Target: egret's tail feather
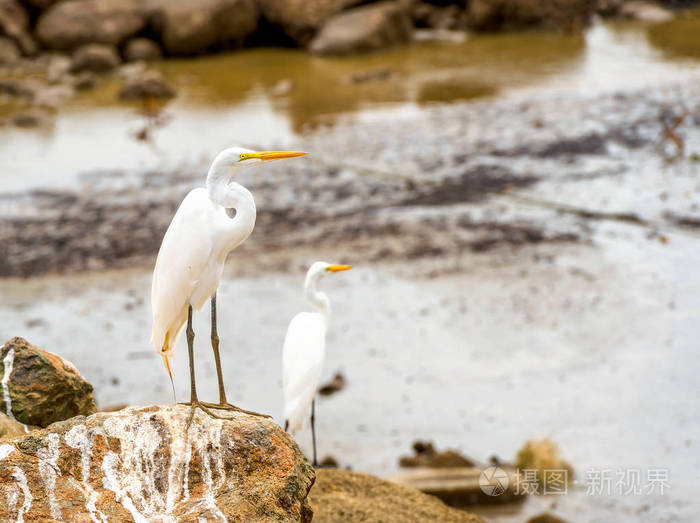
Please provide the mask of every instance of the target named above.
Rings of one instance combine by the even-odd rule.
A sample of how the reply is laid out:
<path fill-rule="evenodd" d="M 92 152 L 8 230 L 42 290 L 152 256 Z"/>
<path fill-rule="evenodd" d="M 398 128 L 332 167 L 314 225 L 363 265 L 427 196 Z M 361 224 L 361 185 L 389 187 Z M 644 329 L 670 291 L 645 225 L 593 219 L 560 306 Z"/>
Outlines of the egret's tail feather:
<path fill-rule="evenodd" d="M 173 394 L 174 402 L 177 403 L 176 395 L 175 390 L 174 383 L 170 366 L 169 362 L 168 353 L 170 349 L 169 344 L 169 333 L 170 332 L 166 333 L 166 338 L 162 350 L 161 355 L 163 359 L 164 363 L 170 379 Z"/>

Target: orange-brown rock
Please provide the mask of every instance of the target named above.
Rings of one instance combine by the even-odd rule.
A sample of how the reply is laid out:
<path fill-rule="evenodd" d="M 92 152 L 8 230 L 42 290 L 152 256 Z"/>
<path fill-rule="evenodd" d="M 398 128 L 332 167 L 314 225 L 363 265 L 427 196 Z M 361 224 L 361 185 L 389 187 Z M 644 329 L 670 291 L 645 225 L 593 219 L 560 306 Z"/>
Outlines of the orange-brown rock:
<path fill-rule="evenodd" d="M 131 407 L 120 411 L 73 418 L 0 445 L 0 521 L 150 521 L 310 521 L 312 514 L 306 499 L 315 477 L 314 472 L 293 440 L 272 421 L 244 414 L 219 411 L 229 419 L 213 419 L 198 410 L 188 430 L 186 425 L 190 409 L 182 404 L 159 407 Z"/>
<path fill-rule="evenodd" d="M 34 346 L 21 337 L 15 337 L 6 342 L 0 349 L 0 376 L 3 382 L 3 399 L 2 410 L 12 415 L 21 423 L 45 427 L 52 423 L 68 419 L 77 415 L 88 415 L 96 412 L 92 385 L 83 378 L 71 362 L 57 355 Z"/>

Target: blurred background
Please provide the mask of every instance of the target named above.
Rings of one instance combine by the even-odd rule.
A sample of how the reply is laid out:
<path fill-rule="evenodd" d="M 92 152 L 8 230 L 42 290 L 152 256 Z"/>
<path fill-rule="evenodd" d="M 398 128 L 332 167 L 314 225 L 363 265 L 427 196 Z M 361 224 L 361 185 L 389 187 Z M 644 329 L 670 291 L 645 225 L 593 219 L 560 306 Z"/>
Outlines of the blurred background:
<path fill-rule="evenodd" d="M 334 308 L 325 376 L 343 375 L 344 386 L 316 403 L 319 456 L 333 456 L 341 466 L 386 477 L 399 473 L 399 460 L 417 439 L 460 451 L 480 463 L 511 461 L 527 439 L 551 437 L 574 470 L 567 496 L 533 496 L 524 503 L 472 508 L 490 521 L 521 521 L 546 509 L 572 521 L 696 521 L 700 515 L 699 388 L 700 245 L 700 9 L 692 1 L 556 0 L 406 0 L 371 2 L 347 0 L 0 0 L 0 339 L 21 336 L 72 361 L 94 387 L 99 408 L 172 402 L 168 376 L 150 342 L 150 276 L 162 235 L 186 192 L 204 184 L 208 164 L 224 146 L 308 151 L 308 158 L 248 171 L 239 180 L 253 192 L 259 212 L 255 232 L 229 259 L 219 294 L 219 324 L 225 376 L 231 402 L 281 418 L 281 349 L 287 323 L 304 305 L 301 289 L 306 268 L 315 260 L 352 264 L 356 270 L 322 282 Z M 666 470 L 669 487 L 662 493 L 591 492 L 590 472 Z M 215 368 L 208 341 L 208 311 L 195 315 L 198 383 L 201 398 L 216 399 Z M 178 400 L 186 399 L 189 385 L 184 338 L 173 363 Z M 302 449 L 310 452 L 310 433 L 297 435 Z"/>

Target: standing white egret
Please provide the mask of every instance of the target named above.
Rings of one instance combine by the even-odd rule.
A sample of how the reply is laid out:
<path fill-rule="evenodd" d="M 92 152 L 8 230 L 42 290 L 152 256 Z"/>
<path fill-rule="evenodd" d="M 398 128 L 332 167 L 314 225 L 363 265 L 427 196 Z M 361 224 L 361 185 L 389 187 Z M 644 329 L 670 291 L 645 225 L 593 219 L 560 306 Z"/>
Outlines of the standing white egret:
<path fill-rule="evenodd" d="M 197 407 L 217 418 L 209 408 L 243 411 L 227 402 L 222 375 L 216 326 L 216 292 L 228 253 L 248 238 L 255 226 L 256 208 L 252 194 L 243 186 L 232 181 L 233 177 L 244 169 L 269 161 L 301 156 L 307 153 L 288 151 L 275 151 L 257 152 L 233 146 L 220 152 L 212 163 L 207 176 L 206 188 L 197 188 L 189 192 L 175 214 L 164 236 L 155 265 L 151 295 L 153 318 L 152 342 L 163 359 L 172 383 L 169 359 L 186 321 L 191 388 L 190 404 L 192 408 L 190 422 Z M 206 300 L 211 298 L 211 340 L 216 365 L 219 390 L 219 404 L 200 403 L 196 392 L 193 347 L 192 311 L 201 309 Z"/>
<path fill-rule="evenodd" d="M 285 429 L 293 433 L 304 428 L 310 410 L 313 450 L 313 465 L 317 466 L 317 459 L 315 429 L 315 397 L 318 389 L 325 357 L 325 337 L 331 314 L 330 303 L 326 294 L 317 290 L 316 285 L 321 278 L 328 274 L 352 269 L 350 265 L 334 265 L 319 261 L 314 263 L 307 272 L 304 287 L 304 294 L 308 302 L 315 308 L 317 312 L 300 312 L 290 322 L 284 342 L 283 351 L 283 380 Z"/>

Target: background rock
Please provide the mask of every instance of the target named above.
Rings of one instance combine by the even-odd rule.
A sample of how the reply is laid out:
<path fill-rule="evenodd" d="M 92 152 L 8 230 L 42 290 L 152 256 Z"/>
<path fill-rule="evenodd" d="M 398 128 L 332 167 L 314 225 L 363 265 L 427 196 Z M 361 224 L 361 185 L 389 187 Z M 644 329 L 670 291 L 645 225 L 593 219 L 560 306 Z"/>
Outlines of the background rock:
<path fill-rule="evenodd" d="M 144 28 L 146 24 L 146 16 L 139 0 L 66 0 L 53 5 L 39 17 L 36 30 L 39 40 L 48 48 L 58 50 L 72 50 L 82 45 L 93 43 L 100 43 L 118 45 Z"/>
<path fill-rule="evenodd" d="M 413 445 L 415 456 L 405 456 L 400 458 L 399 463 L 401 467 L 430 467 L 435 468 L 458 467 L 472 467 L 476 464 L 470 459 L 453 450 L 436 451 L 432 442 L 415 441 Z"/>
<path fill-rule="evenodd" d="M 11 411 L 16 419 L 23 423 L 44 427 L 54 422 L 68 419 L 74 416 L 95 413 L 96 407 L 92 393 L 93 389 L 91 384 L 84 380 L 72 363 L 54 354 L 42 350 L 30 344 L 22 338 L 15 337 L 4 344 L 0 349 L 0 374 L 7 385 L 7 390 L 3 387 L 5 407 L 11 401 Z"/>
<path fill-rule="evenodd" d="M 257 0 L 264 18 L 273 24 L 281 27 L 285 34 L 304 48 L 310 41 L 318 29 L 333 15 L 344 9 L 362 3 L 362 0 Z"/>
<path fill-rule="evenodd" d="M 196 2 L 185 0 L 150 0 L 148 11 L 154 28 L 159 35 L 166 54 L 173 55 L 191 55 L 202 54 L 215 47 L 240 47 L 247 36 L 257 28 L 259 14 L 255 0 L 204 0 Z"/>
<path fill-rule="evenodd" d="M 20 423 L 14 419 L 3 413 L 0 413 L 0 438 L 14 438 L 28 433 L 29 429 L 27 426 Z"/>
<path fill-rule="evenodd" d="M 624 18 L 636 20 L 644 22 L 655 23 L 664 22 L 673 19 L 673 13 L 655 3 L 646 1 L 629 1 L 622 4 L 619 10 L 619 15 Z"/>
<path fill-rule="evenodd" d="M 175 96 L 175 91 L 158 71 L 146 70 L 134 74 L 127 77 L 126 85 L 122 88 L 119 94 L 119 98 L 125 100 L 135 100 L 149 98 L 170 98 Z"/>
<path fill-rule="evenodd" d="M 527 470 L 537 470 L 538 480 L 540 483 L 544 482 L 548 471 L 566 471 L 568 482 L 573 481 L 574 477 L 573 467 L 562 458 L 558 447 L 555 442 L 549 439 L 543 439 L 541 440 L 529 440 L 518 452 L 516 458 L 516 466 L 520 471 Z"/>
<path fill-rule="evenodd" d="M 318 469 L 316 473 L 316 482 L 309 495 L 310 501 L 314 514 L 314 522 L 381 521 L 385 523 L 392 522 L 425 522 L 429 521 L 477 523 L 483 521 L 479 517 L 460 510 L 452 509 L 436 498 L 407 487 L 401 486 L 372 476 L 339 469 Z"/>
<path fill-rule="evenodd" d="M 338 14 L 330 18 L 310 44 L 310 51 L 316 54 L 345 54 L 375 50 L 399 43 L 407 42 L 411 39 L 412 27 L 411 21 L 407 12 L 401 4 L 386 1 L 351 9 Z"/>
<path fill-rule="evenodd" d="M 124 48 L 124 59 L 129 62 L 138 61 L 153 61 L 162 58 L 162 53 L 160 48 L 155 41 L 145 38 L 135 38 L 128 41 Z"/>
<path fill-rule="evenodd" d="M 5 35 L 14 41 L 21 51 L 27 55 L 34 55 L 38 50 L 38 46 L 29 32 L 29 17 L 24 7 L 15 0 L 0 0 L 0 35 Z"/>
<path fill-rule="evenodd" d="M 0 65 L 7 64 L 12 64 L 18 61 L 21 55 L 19 49 L 12 39 L 4 37 L 0 37 Z"/>
<path fill-rule="evenodd" d="M 593 11 L 595 4 L 587 0 L 470 0 L 468 7 L 468 23 L 471 28 L 479 30 L 492 30 L 515 29 L 537 26 L 552 29 L 562 29 L 568 31 L 580 30 L 586 23 Z"/>
<path fill-rule="evenodd" d="M 113 69 L 120 64 L 120 59 L 115 46 L 104 44 L 89 44 L 79 48 L 74 52 L 71 67 L 71 72 L 76 73 L 85 71 L 98 72 L 105 72 Z"/>
<path fill-rule="evenodd" d="M 231 521 L 310 521 L 312 515 L 306 498 L 314 479 L 314 472 L 292 439 L 270 420 L 236 413 L 226 420 L 216 420 L 198 411 L 190 427 L 186 430 L 189 406 L 175 405 L 165 407 L 129 408 L 121 411 L 74 418 L 0 446 L 0 488 L 9 495 L 0 497 L 0 517 L 4 522 L 21 516 L 28 521 L 62 520 L 67 521 L 159 521 L 163 520 L 194 521 L 227 519 Z"/>

